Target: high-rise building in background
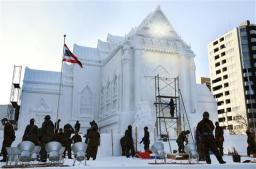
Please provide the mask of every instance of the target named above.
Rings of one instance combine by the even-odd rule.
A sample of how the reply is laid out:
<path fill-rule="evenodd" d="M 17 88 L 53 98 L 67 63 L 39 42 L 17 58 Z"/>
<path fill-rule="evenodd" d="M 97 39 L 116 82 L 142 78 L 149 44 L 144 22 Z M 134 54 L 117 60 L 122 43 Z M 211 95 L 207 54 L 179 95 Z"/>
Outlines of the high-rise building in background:
<path fill-rule="evenodd" d="M 256 128 L 256 57 L 256 25 L 250 24 L 250 20 L 241 24 L 240 26 L 229 31 L 208 44 L 208 55 L 210 71 L 211 85 L 211 89 L 217 101 L 218 111 L 218 118 L 220 125 L 235 133 L 239 133 L 243 132 L 248 128 Z"/>

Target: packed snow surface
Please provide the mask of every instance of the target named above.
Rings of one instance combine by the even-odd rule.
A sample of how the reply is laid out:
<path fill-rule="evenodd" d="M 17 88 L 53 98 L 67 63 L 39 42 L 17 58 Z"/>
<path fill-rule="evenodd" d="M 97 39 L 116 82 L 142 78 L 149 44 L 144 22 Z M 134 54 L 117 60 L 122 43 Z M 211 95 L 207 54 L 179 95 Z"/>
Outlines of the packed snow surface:
<path fill-rule="evenodd" d="M 148 164 L 150 163 L 154 163 L 154 159 L 146 160 L 137 158 L 115 157 L 100 157 L 95 160 L 96 161 L 91 160 L 87 161 L 86 167 L 84 161 L 80 163 L 76 161 L 76 165 L 74 167 L 72 166 L 73 162 L 73 160 L 66 159 L 64 163 L 65 165 L 69 165 L 69 167 L 46 167 L 49 168 L 73 168 L 82 168 L 82 167 L 90 169 L 100 169 L 104 168 L 123 169 L 127 168 L 132 169 L 145 169 L 150 168 L 165 169 L 169 168 L 176 169 L 226 169 L 255 169 L 256 167 L 256 163 L 234 163 L 232 160 L 231 156 L 225 156 L 224 159 L 227 163 L 228 164 L 218 164 L 215 157 L 211 155 L 212 163 L 211 165 L 204 163 L 206 162 L 201 162 L 198 164 L 188 164 L 187 161 L 177 161 L 175 162 L 182 163 L 184 164 Z M 248 159 L 250 158 L 244 157 L 242 157 L 241 161 L 243 161 Z M 173 162 L 175 161 L 169 159 L 166 161 L 170 163 Z M 159 163 L 163 163 L 163 160 L 158 160 Z M 0 164 L 4 166 L 4 163 Z"/>

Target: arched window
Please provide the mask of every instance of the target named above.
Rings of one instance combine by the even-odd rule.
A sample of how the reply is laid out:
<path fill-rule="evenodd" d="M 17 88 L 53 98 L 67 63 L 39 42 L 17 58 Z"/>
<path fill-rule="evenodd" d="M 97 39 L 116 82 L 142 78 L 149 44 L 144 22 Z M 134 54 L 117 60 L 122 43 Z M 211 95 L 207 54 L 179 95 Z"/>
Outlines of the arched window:
<path fill-rule="evenodd" d="M 87 86 L 82 90 L 80 98 L 80 113 L 82 116 L 89 117 L 93 115 L 91 114 L 95 113 L 93 111 L 93 96 L 92 92 L 88 86 Z"/>

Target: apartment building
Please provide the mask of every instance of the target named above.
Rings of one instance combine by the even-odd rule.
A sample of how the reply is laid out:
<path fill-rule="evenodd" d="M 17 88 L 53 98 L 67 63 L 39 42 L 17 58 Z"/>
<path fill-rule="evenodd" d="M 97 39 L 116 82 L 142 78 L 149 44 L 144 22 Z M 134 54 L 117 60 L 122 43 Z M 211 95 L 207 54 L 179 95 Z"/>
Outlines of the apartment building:
<path fill-rule="evenodd" d="M 255 129 L 256 123 L 256 84 L 256 60 L 256 26 L 247 21 L 247 22 L 241 24 L 240 26 L 229 31 L 208 44 L 208 54 L 211 83 L 211 90 L 213 93 L 217 102 L 218 110 L 218 117 L 220 125 L 228 129 L 234 133 L 243 133 L 248 127 Z"/>

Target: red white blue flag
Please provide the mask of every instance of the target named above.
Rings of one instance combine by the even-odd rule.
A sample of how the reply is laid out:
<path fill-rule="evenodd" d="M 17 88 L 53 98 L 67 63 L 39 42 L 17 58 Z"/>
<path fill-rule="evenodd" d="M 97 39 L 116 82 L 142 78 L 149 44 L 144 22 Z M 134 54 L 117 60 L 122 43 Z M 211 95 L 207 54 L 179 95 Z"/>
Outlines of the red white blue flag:
<path fill-rule="evenodd" d="M 83 67 L 82 63 L 78 60 L 77 56 L 74 55 L 67 46 L 68 45 L 64 44 L 64 52 L 63 61 L 66 62 L 77 64 L 82 68 L 83 68 Z"/>

